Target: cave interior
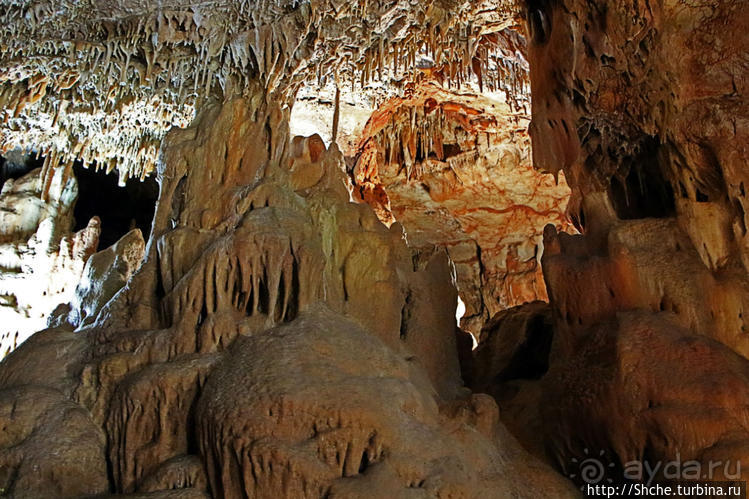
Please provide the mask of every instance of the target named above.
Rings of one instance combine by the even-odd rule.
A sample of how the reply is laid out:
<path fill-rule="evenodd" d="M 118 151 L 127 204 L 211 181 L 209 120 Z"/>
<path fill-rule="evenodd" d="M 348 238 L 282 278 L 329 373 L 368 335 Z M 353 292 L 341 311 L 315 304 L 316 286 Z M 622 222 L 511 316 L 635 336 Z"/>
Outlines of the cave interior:
<path fill-rule="evenodd" d="M 0 495 L 15 497 L 295 498 L 602 497 L 618 487 L 637 495 L 670 494 L 679 483 L 694 497 L 744 497 L 749 449 L 749 260 L 746 187 L 749 183 L 749 14 L 737 0 L 478 0 L 303 0 L 138 2 L 130 0 L 3 1 L 0 50 Z"/>

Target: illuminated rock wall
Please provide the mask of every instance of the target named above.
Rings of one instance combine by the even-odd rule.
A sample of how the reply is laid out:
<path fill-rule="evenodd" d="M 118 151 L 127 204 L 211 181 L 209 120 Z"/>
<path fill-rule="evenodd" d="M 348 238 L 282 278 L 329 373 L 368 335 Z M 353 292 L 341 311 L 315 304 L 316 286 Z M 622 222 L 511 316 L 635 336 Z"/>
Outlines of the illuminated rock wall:
<path fill-rule="evenodd" d="M 504 102 L 484 95 L 443 90 L 435 82 L 417 86 L 410 97 L 387 100 L 371 117 L 359 142 L 353 176 L 356 196 L 372 205 L 384 223 L 400 222 L 404 226 L 411 246 L 425 252 L 446 248 L 456 268 L 458 290 L 467 310 L 460 325 L 477 336 L 486 321 L 500 311 L 529 301 L 548 300 L 540 264 L 543 247 L 543 227 L 551 222 L 560 230 L 575 232 L 565 213 L 570 191 L 561 175 L 557 181 L 553 176 L 536 171 L 531 164 L 527 117 L 520 112 L 512 112 Z"/>
<path fill-rule="evenodd" d="M 32 334 L 46 327 L 49 314 L 61 303 L 67 302 L 72 298 L 88 257 L 96 251 L 100 228 L 98 219 L 92 218 L 85 229 L 73 234 L 73 207 L 78 193 L 76 180 L 72 178 L 62 181 L 62 170 L 52 179 L 47 202 L 41 199 L 42 188 L 40 170 L 36 169 L 16 180 L 8 179 L 0 194 L 0 317 L 2 335 L 0 342 L 0 355 L 6 355 Z"/>

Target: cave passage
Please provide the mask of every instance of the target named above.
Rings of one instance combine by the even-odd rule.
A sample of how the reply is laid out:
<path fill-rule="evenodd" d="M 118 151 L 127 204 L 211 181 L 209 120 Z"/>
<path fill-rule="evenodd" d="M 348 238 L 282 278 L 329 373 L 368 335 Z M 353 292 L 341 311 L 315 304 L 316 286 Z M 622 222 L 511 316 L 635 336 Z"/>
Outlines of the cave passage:
<path fill-rule="evenodd" d="M 74 166 L 74 173 L 78 181 L 79 195 L 74 209 L 75 231 L 85 228 L 89 220 L 94 216 L 101 218 L 101 232 L 98 249 L 104 249 L 117 242 L 121 237 L 134 228 L 140 229 L 145 240 L 149 237 L 159 189 L 155 178 L 149 177 L 142 181 L 135 179 L 129 179 L 124 187 L 118 186 L 118 177 L 116 173 L 105 174 L 83 166 L 79 161 Z"/>
<path fill-rule="evenodd" d="M 664 176 L 658 161 L 658 153 L 659 145 L 656 138 L 649 138 L 645 143 L 641 152 L 637 157 L 631 158 L 627 165 L 627 175 L 620 179 L 615 176 L 611 178 L 609 194 L 618 217 L 623 220 L 672 217 L 675 213 L 674 194 L 671 184 Z"/>
<path fill-rule="evenodd" d="M 81 161 L 76 161 L 73 168 L 78 184 L 78 198 L 74 207 L 75 231 L 84 229 L 92 217 L 97 216 L 101 219 L 101 232 L 98 249 L 104 249 L 117 242 L 121 237 L 134 228 L 140 229 L 145 239 L 149 236 L 159 192 L 158 184 L 153 176 L 142 180 L 130 178 L 124 187 L 118 186 L 118 175 L 114 172 L 109 174 L 84 167 Z M 18 151 L 12 151 L 0 157 L 0 187 L 9 179 L 18 179 L 33 170 L 43 166 L 45 158 L 34 153 L 28 154 Z"/>

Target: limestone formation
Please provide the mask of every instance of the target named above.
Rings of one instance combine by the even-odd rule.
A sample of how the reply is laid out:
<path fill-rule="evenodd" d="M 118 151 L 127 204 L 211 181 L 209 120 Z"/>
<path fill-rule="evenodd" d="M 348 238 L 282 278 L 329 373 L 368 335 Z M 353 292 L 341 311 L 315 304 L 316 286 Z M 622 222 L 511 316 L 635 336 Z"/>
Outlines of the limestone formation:
<path fill-rule="evenodd" d="M 292 96 L 303 81 L 340 80 L 340 84 L 363 86 L 374 80 L 384 81 L 385 75 L 400 81 L 417 71 L 416 58 L 423 50 L 443 69 L 447 81 L 466 81 L 472 73 L 480 73 L 504 88 L 518 88 L 526 81 L 525 72 L 513 66 L 514 52 L 497 45 L 497 39 L 507 38 L 505 30 L 516 24 L 517 9 L 512 1 L 496 5 L 486 2 L 433 2 L 423 4 L 400 0 L 395 2 L 327 0 L 320 2 L 269 0 L 256 4 L 243 0 L 225 0 L 210 5 L 182 0 L 157 8 L 129 0 L 5 2 L 0 60 L 1 104 L 4 111 L 2 149 L 35 147 L 47 157 L 45 176 L 62 162 L 68 169 L 76 157 L 110 171 L 118 167 L 122 183 L 129 177 L 141 178 L 154 172 L 161 138 L 172 125 L 187 126 L 206 97 L 218 95 L 252 95 L 257 83 L 270 92 Z"/>
<path fill-rule="evenodd" d="M 0 417 L 4 423 L 1 435 L 3 451 L 0 455 L 0 480 L 3 493 L 15 497 L 78 497 L 98 494 L 108 490 L 107 468 L 105 457 L 105 434 L 91 419 L 90 413 L 70 400 L 58 391 L 47 387 L 37 386 L 5 389 L 0 393 Z"/>
<path fill-rule="evenodd" d="M 3 326 L 0 342 L 0 355 L 6 355 L 32 334 L 46 327 L 47 317 L 58 305 L 71 299 L 89 256 L 97 250 L 100 227 L 99 220 L 93 217 L 85 228 L 73 234 L 73 206 L 77 197 L 77 183 L 73 177 L 63 181 L 63 171 L 59 170 L 53 179 L 46 202 L 41 199 L 42 190 L 40 174 L 38 168 L 15 180 L 7 179 L 0 194 L 0 322 Z"/>
<path fill-rule="evenodd" d="M 219 497 L 398 496 L 419 489 L 431 496 L 575 494 L 571 485 L 526 454 L 500 425 L 496 403 L 461 387 L 455 336 L 455 293 L 445 252 L 421 258 L 411 253 L 399 223 L 386 228 L 367 205 L 351 203 L 341 154 L 334 145 L 327 149 L 318 136 L 289 140 L 286 112 L 273 103 L 238 98 L 209 106 L 189 129 L 170 132 L 164 145 L 160 170 L 161 195 L 145 260 L 121 291 L 69 340 L 77 345 L 64 360 L 44 357 L 59 350 L 47 346 L 66 329 L 48 330 L 16 350 L 0 368 L 10 402 L 20 388 L 13 369 L 28 362 L 68 363 L 58 377 L 23 380 L 24 384 L 61 393 L 105 434 L 112 491 L 134 493 L 178 488 Z M 20 469 L 6 484 L 9 491 L 30 478 Z M 37 486 L 51 489 L 55 482 L 42 476 Z M 99 260 L 117 251 L 92 257 L 91 276 Z M 536 477 L 535 490 L 527 485 L 530 476 Z"/>
<path fill-rule="evenodd" d="M 546 376 L 549 366 L 551 349 L 554 336 L 554 324 L 551 307 L 548 303 L 536 301 L 501 311 L 485 324 L 479 336 L 479 342 L 472 355 L 462 362 L 464 379 L 473 392 L 490 394 L 501 407 L 501 420 L 519 441 L 526 450 L 543 460 L 548 460 L 545 434 L 546 426 L 540 411 L 546 404 L 543 398 L 545 384 L 550 382 L 552 376 Z"/>
<path fill-rule="evenodd" d="M 17 347 L 16 333 L 4 331 L 0 369 L 0 493 L 14 497 L 453 497 L 578 497 L 580 485 L 619 481 L 626 463 L 698 462 L 716 479 L 747 479 L 739 463 L 749 461 L 749 354 L 744 313 L 749 305 L 749 242 L 746 215 L 749 109 L 746 99 L 749 19 L 738 0 L 662 0 L 352 1 L 242 0 L 147 2 L 128 0 L 0 0 L 0 149 L 35 153 L 44 167 L 5 184 L 0 195 L 0 314 L 6 329 L 42 329 Z M 73 220 L 78 164 L 129 180 L 154 176 L 160 188 L 152 223 L 123 227 L 98 254 L 99 220 Z M 591 453 L 613 469 L 596 481 L 576 468 Z M 467 312 L 460 329 L 454 318 L 459 297 Z M 641 481 L 670 479 L 662 472 Z"/>
<path fill-rule="evenodd" d="M 529 2 L 527 13 L 530 40 L 528 52 L 533 100 L 531 131 L 535 165 L 548 171 L 563 170 L 572 188 L 570 212 L 583 235 L 572 236 L 547 226 L 542 264 L 553 312 L 553 343 L 540 406 L 552 456 L 565 471 L 590 448 L 623 466 L 630 461 L 657 463 L 692 460 L 704 466 L 716 461 L 745 462 L 749 431 L 745 424 L 747 356 L 744 312 L 749 289 L 746 268 L 744 190 L 747 156 L 746 52 L 749 46 L 744 35 L 747 19 L 737 1 L 651 3 L 567 1 L 557 2 Z M 713 478 L 730 478 L 721 469 Z"/>
<path fill-rule="evenodd" d="M 140 265 L 144 256 L 145 243 L 139 229 L 133 229 L 112 246 L 94 254 L 87 261 L 70 303 L 63 304 L 56 309 L 48 320 L 48 324 L 61 325 L 67 323 L 76 328 L 81 328 L 89 324 L 93 324 L 101 310 L 127 282 Z"/>
<path fill-rule="evenodd" d="M 505 435 L 502 452 L 491 443 L 499 438 L 496 404 L 487 397 L 473 396 L 458 403 L 458 407 L 439 408 L 423 378 L 414 372 L 413 360 L 395 355 L 382 341 L 336 314 L 323 309 L 303 314 L 297 321 L 249 338 L 242 338 L 235 351 L 223 361 L 207 384 L 198 407 L 198 425 L 201 443 L 213 492 L 228 497 L 250 496 L 301 497 L 398 497 L 417 492 L 430 496 L 478 496 L 507 497 L 524 494 L 564 493 L 564 487 L 548 488 L 555 483 L 551 473 L 519 456 L 507 464 L 508 453 L 519 452 Z M 525 484 L 517 478 L 532 476 L 538 479 Z M 236 386 L 247 387 L 238 393 Z"/>
<path fill-rule="evenodd" d="M 575 231 L 565 214 L 569 191 L 562 174 L 557 183 L 552 175 L 539 174 L 530 163 L 530 145 L 527 133 L 528 119 L 520 112 L 512 112 L 503 101 L 467 92 L 449 92 L 432 83 L 417 86 L 409 97 L 388 100 L 370 118 L 359 142 L 354 170 L 355 195 L 371 204 L 384 223 L 400 222 L 406 230 L 410 246 L 429 253 L 434 247 L 446 248 L 456 268 L 458 291 L 467 308 L 460 325 L 477 336 L 486 321 L 501 310 L 538 299 L 547 300 L 540 264 L 540 257 L 543 251 L 543 227 L 552 222 L 560 230 Z"/>

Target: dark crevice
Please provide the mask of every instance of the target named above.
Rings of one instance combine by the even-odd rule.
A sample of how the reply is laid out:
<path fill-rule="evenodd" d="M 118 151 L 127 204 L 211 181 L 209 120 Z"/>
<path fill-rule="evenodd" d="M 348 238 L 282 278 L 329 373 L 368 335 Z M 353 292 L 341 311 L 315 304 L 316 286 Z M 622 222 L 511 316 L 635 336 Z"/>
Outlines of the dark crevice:
<path fill-rule="evenodd" d="M 526 15 L 531 41 L 536 44 L 541 45 L 547 43 L 550 37 L 552 29 L 551 18 L 551 11 L 548 0 L 530 0 L 528 3 L 528 8 Z"/>
<path fill-rule="evenodd" d="M 280 323 L 284 318 L 284 303 L 287 292 L 286 289 L 285 276 L 282 274 L 279 280 L 279 286 L 277 292 L 276 304 L 274 304 L 273 319 L 276 323 Z"/>
<path fill-rule="evenodd" d="M 412 302 L 413 298 L 410 290 L 409 290 L 406 295 L 404 304 L 401 311 L 400 330 L 400 338 L 405 341 L 408 331 L 408 324 L 411 318 L 412 312 Z"/>
<path fill-rule="evenodd" d="M 0 157 L 0 188 L 9 179 L 17 179 L 25 175 L 36 168 L 41 168 L 43 165 L 43 158 L 37 158 L 34 154 L 28 155 L 22 153 L 18 151 L 10 151 L 5 155 Z"/>
<path fill-rule="evenodd" d="M 263 276 L 259 279 L 258 290 L 258 312 L 265 314 L 269 314 L 270 295 L 267 283 L 268 279 L 266 270 L 264 268 L 263 272 Z"/>
<path fill-rule="evenodd" d="M 197 327 L 200 327 L 205 321 L 208 316 L 208 312 L 207 308 L 206 301 L 204 298 L 203 302 L 200 313 L 199 313 L 197 321 Z"/>
<path fill-rule="evenodd" d="M 585 211 L 581 208 L 578 214 L 570 213 L 570 220 L 577 231 L 583 234 L 585 233 L 586 223 Z"/>
<path fill-rule="evenodd" d="M 497 375 L 496 381 L 501 382 L 517 379 L 540 379 L 549 369 L 549 357 L 553 336 L 552 325 L 548 317 L 539 315 L 532 318 L 527 325 L 527 335 L 525 340 L 518 348 L 506 368 Z"/>
<path fill-rule="evenodd" d="M 105 174 L 85 167 L 79 162 L 75 163 L 73 170 L 78 181 L 79 195 L 74 209 L 75 231 L 85 228 L 91 218 L 97 215 L 101 220 L 101 232 L 98 249 L 109 247 L 134 228 L 140 229 L 145 239 L 149 237 L 159 190 L 156 180 L 152 177 L 148 177 L 142 182 L 137 179 L 129 179 L 124 187 L 118 186 L 118 177 L 115 173 Z"/>
<path fill-rule="evenodd" d="M 289 295 L 286 312 L 284 319 L 286 322 L 293 320 L 295 319 L 298 312 L 299 304 L 299 289 L 300 289 L 298 264 L 295 258 L 292 262 L 292 280 L 291 285 L 292 289 Z"/>
<path fill-rule="evenodd" d="M 367 468 L 368 468 L 370 463 L 369 459 L 368 452 L 365 450 L 362 455 L 358 471 L 360 474 L 365 472 Z"/>
<path fill-rule="evenodd" d="M 243 304 L 244 294 L 242 291 L 242 278 L 241 269 L 238 267 L 236 268 L 234 277 L 233 282 L 233 287 L 231 291 L 232 304 L 235 309 L 239 309 Z"/>
<path fill-rule="evenodd" d="M 647 138 L 637 155 L 624 160 L 623 167 L 626 172 L 626 176 L 615 176 L 611 178 L 609 191 L 609 195 L 619 219 L 663 218 L 673 216 L 675 209 L 674 190 L 663 174 L 659 162 L 659 144 L 655 138 Z"/>
<path fill-rule="evenodd" d="M 98 248 L 102 249 L 112 245 L 133 228 L 139 228 L 145 239 L 149 237 L 159 190 L 158 184 L 153 177 L 148 177 L 142 182 L 137 179 L 129 179 L 124 187 L 118 186 L 118 177 L 115 173 L 105 174 L 83 166 L 78 160 L 72 168 L 78 183 L 78 197 L 74 210 L 75 225 L 74 232 L 85 228 L 92 217 L 97 216 L 101 219 L 101 231 Z M 18 179 L 34 169 L 43 167 L 44 157 L 37 157 L 33 154 L 27 155 L 13 150 L 5 156 L 0 156 L 0 187 L 9 179 Z"/>
<path fill-rule="evenodd" d="M 176 225 L 180 215 L 184 208 L 185 200 L 185 194 L 187 177 L 182 177 L 179 181 L 173 193 L 170 214 L 170 219 L 173 225 Z"/>
<path fill-rule="evenodd" d="M 161 299 L 166 296 L 166 292 L 163 281 L 162 274 L 162 262 L 161 257 L 157 255 L 156 262 L 157 269 L 156 270 L 156 288 L 155 290 L 157 298 Z"/>
<path fill-rule="evenodd" d="M 688 193 L 683 183 L 684 182 L 679 181 L 678 183 L 679 189 L 680 194 L 683 199 L 688 199 L 689 197 Z"/>

